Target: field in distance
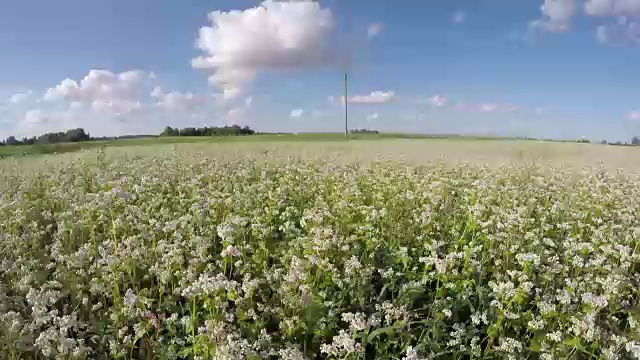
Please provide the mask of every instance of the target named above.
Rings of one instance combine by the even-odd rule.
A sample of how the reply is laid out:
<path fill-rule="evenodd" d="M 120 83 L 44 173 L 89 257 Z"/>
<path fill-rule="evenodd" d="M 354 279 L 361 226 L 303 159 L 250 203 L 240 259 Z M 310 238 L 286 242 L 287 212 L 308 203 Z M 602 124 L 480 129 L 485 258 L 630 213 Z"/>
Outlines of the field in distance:
<path fill-rule="evenodd" d="M 375 138 L 344 142 L 336 135 L 315 135 L 305 138 L 271 135 L 224 139 L 181 138 L 117 141 L 117 145 L 52 155 L 8 157 L 0 161 L 0 353 L 11 359 L 51 358 L 194 359 L 490 359 L 640 359 L 640 184 L 632 172 L 640 170 L 637 148 L 583 144 L 522 141 Z"/>
<path fill-rule="evenodd" d="M 0 146 L 0 157 L 26 155 L 61 153 L 77 151 L 87 149 L 107 147 L 136 146 L 162 144 L 197 143 L 258 142 L 325 141 L 344 141 L 344 133 L 304 133 L 288 134 L 262 134 L 247 136 L 229 136 L 165 137 L 153 136 L 128 139 L 87 141 L 74 143 L 42 144 L 26 145 L 14 145 Z M 436 139 L 469 140 L 494 140 L 499 138 L 494 137 L 449 135 L 448 134 L 434 135 L 391 133 L 370 134 L 362 133 L 352 134 L 348 135 L 350 140 L 374 140 L 397 139 Z"/>

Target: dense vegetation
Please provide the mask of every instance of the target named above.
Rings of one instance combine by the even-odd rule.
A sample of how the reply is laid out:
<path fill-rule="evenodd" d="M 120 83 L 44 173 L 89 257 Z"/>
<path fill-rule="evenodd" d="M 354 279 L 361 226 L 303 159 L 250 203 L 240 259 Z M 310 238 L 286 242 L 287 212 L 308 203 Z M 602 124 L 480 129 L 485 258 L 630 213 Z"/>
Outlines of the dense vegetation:
<path fill-rule="evenodd" d="M 93 138 L 81 128 L 76 128 L 64 132 L 50 133 L 46 133 L 36 137 L 36 136 L 29 138 L 24 138 L 21 140 L 16 139 L 14 136 L 10 136 L 3 142 L 0 141 L 0 145 L 22 145 L 47 144 L 66 143 L 88 141 Z"/>
<path fill-rule="evenodd" d="M 241 127 L 237 125 L 231 125 L 233 126 L 215 127 L 192 128 L 194 127 L 179 129 L 167 126 L 161 134 L 161 136 L 229 136 L 252 135 L 256 132 L 247 126 Z"/>
<path fill-rule="evenodd" d="M 561 171 L 508 166 L 498 169 L 443 165 L 411 166 L 396 161 L 356 165 L 341 161 L 296 161 L 287 164 L 275 163 L 272 155 L 232 159 L 198 148 L 195 153 L 163 152 L 147 158 L 134 153 L 115 159 L 100 153 L 98 158 L 59 163 L 34 174 L 8 165 L 0 174 L 0 352 L 6 358 L 119 359 L 407 359 L 631 359 L 640 357 L 640 184 L 621 175 L 595 171 L 574 175 Z"/>
<path fill-rule="evenodd" d="M 129 135 L 105 137 L 91 137 L 82 127 L 61 132 L 51 133 L 45 133 L 39 136 L 35 136 L 28 138 L 26 137 L 19 140 L 14 136 L 10 136 L 4 141 L 0 141 L 0 146 L 5 145 L 39 145 L 81 142 L 99 140 L 107 140 L 130 139 L 153 137 L 153 135 Z M 256 132 L 247 126 L 241 127 L 237 125 L 232 126 L 176 129 L 167 126 L 160 136 L 227 136 L 252 135 Z"/>
<path fill-rule="evenodd" d="M 354 129 L 349 131 L 352 133 L 357 134 L 377 134 L 381 133 L 377 130 L 365 129 Z"/>

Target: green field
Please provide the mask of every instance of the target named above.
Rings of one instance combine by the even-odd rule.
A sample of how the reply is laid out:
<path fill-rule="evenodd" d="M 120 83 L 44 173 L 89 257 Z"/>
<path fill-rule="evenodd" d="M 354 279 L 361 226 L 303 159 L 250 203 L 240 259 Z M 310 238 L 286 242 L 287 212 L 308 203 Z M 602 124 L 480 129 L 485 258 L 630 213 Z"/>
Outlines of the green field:
<path fill-rule="evenodd" d="M 573 143 L 463 139 L 407 139 L 394 135 L 361 137 L 347 143 L 337 134 L 251 136 L 244 138 L 163 138 L 80 144 L 70 152 L 35 156 L 10 156 L 0 161 L 0 354 L 7 359 L 405 359 L 631 359 L 640 357 L 640 196 L 638 149 Z"/>
<path fill-rule="evenodd" d="M 261 142 L 293 142 L 344 141 L 344 133 L 301 133 L 299 134 L 266 134 L 247 136 L 190 137 L 155 137 L 131 139 L 102 140 L 74 143 L 44 144 L 9 146 L 0 146 L 0 157 L 43 154 L 64 153 L 96 148 L 147 145 L 193 143 Z M 378 140 L 401 139 L 438 139 L 481 140 L 495 140 L 499 138 L 491 137 L 471 137 L 451 135 L 433 135 L 386 133 L 379 134 L 349 134 L 349 140 Z"/>

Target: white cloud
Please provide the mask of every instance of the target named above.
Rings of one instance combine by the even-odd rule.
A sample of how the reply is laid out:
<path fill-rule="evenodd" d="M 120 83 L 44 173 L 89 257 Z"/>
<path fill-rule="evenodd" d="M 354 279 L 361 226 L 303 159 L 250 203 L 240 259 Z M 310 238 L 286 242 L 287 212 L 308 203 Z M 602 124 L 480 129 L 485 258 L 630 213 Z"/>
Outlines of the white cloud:
<path fill-rule="evenodd" d="M 161 87 L 159 86 L 155 86 L 152 91 L 150 95 L 153 97 L 161 97 L 163 95 L 163 91 Z"/>
<path fill-rule="evenodd" d="M 46 123 L 49 119 L 46 113 L 40 109 L 33 109 L 27 111 L 24 116 L 23 120 L 25 125 L 30 126 L 37 126 Z"/>
<path fill-rule="evenodd" d="M 487 103 L 485 104 L 481 104 L 480 106 L 480 110 L 484 112 L 493 112 L 498 110 L 499 108 L 499 106 L 495 104 Z"/>
<path fill-rule="evenodd" d="M 55 87 L 50 89 L 46 92 L 45 99 L 50 100 L 61 99 L 69 101 L 76 101 L 90 103 L 108 103 L 118 108 L 125 107 L 135 104 L 142 95 L 145 80 L 148 76 L 145 72 L 138 70 L 129 71 L 116 74 L 107 70 L 98 70 L 94 69 L 89 71 L 88 75 L 83 78 L 79 83 L 74 80 L 67 78 Z"/>
<path fill-rule="evenodd" d="M 376 112 L 369 114 L 366 116 L 366 120 L 369 122 L 373 121 L 379 118 L 379 114 Z"/>
<path fill-rule="evenodd" d="M 395 95 L 394 91 L 376 91 L 366 95 L 356 95 L 349 98 L 349 101 L 353 103 L 371 104 L 382 103 L 387 103 L 395 99 L 396 95 Z"/>
<path fill-rule="evenodd" d="M 138 70 L 116 73 L 106 70 L 92 70 L 81 80 L 66 79 L 46 91 L 44 96 L 48 101 L 39 102 L 38 106 L 16 117 L 10 126 L 4 127 L 3 132 L 18 136 L 31 136 L 54 131 L 61 131 L 72 128 L 80 127 L 97 136 L 148 133 L 158 133 L 165 125 L 180 126 L 190 126 L 188 115 L 194 114 L 203 118 L 210 119 L 214 116 L 212 98 L 187 92 L 166 92 L 158 86 L 149 91 L 156 81 L 146 72 Z"/>
<path fill-rule="evenodd" d="M 628 119 L 634 121 L 640 121 L 640 111 L 632 111 L 628 113 L 627 116 Z"/>
<path fill-rule="evenodd" d="M 367 31 L 367 35 L 369 39 L 373 38 L 381 34 L 384 28 L 383 24 L 379 23 L 374 23 L 369 25 Z"/>
<path fill-rule="evenodd" d="M 156 105 L 168 111 L 178 111 L 191 112 L 196 108 L 205 104 L 206 101 L 203 97 L 195 95 L 190 92 L 174 92 L 164 93 L 160 87 L 156 86 L 152 91 L 151 96 L 157 99 Z"/>
<path fill-rule="evenodd" d="M 248 121 L 248 114 L 251 107 L 253 103 L 253 97 L 249 97 L 245 98 L 241 105 L 234 107 L 229 109 L 226 113 L 225 121 L 227 125 L 246 125 Z"/>
<path fill-rule="evenodd" d="M 452 17 L 452 22 L 458 24 L 465 22 L 467 18 L 467 14 L 466 12 L 462 10 L 457 10 Z"/>
<path fill-rule="evenodd" d="M 596 39 L 601 43 L 612 43 L 616 42 L 621 43 L 628 43 L 636 45 L 640 45 L 640 22 L 628 18 L 624 16 L 621 16 L 616 23 L 598 26 L 596 32 Z"/>
<path fill-rule="evenodd" d="M 33 93 L 33 92 L 29 90 L 30 91 L 21 92 L 17 92 L 13 94 L 12 95 L 9 99 L 9 102 L 15 104 L 20 103 L 28 99 Z"/>
<path fill-rule="evenodd" d="M 640 0 L 587 0 L 585 3 L 585 13 L 589 15 L 599 16 L 620 15 L 632 15 L 630 16 L 640 15 Z"/>
<path fill-rule="evenodd" d="M 224 100 L 237 98 L 241 94 L 243 86 L 254 79 L 259 72 L 263 71 L 314 67 L 324 65 L 333 61 L 330 51 L 328 39 L 334 28 L 334 18 L 330 9 L 323 9 L 318 2 L 305 1 L 283 2 L 266 0 L 261 5 L 244 10 L 233 10 L 228 12 L 216 11 L 209 14 L 211 25 L 200 28 L 197 44 L 204 54 L 192 60 L 192 66 L 212 72 L 208 81 L 222 89 Z"/>
<path fill-rule="evenodd" d="M 541 7 L 541 11 L 543 15 L 543 19 L 535 20 L 530 24 L 534 28 L 552 31 L 564 31 L 568 29 L 571 20 L 576 13 L 578 8 L 577 4 L 577 0 L 545 0 L 543 5 Z"/>
<path fill-rule="evenodd" d="M 447 98 L 441 95 L 434 95 L 428 99 L 429 104 L 434 107 L 442 107 L 446 105 L 448 100 Z"/>
<path fill-rule="evenodd" d="M 293 109 L 292 111 L 291 109 L 290 116 L 292 118 L 299 118 L 303 116 L 305 112 L 303 109 Z"/>

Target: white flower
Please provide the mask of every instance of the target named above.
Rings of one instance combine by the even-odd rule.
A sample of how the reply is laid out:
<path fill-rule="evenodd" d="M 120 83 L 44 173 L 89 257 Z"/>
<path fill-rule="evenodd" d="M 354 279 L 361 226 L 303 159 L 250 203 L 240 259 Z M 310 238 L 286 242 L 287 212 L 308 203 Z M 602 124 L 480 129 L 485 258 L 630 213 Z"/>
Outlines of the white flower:
<path fill-rule="evenodd" d="M 352 255 L 350 259 L 345 263 L 345 274 L 348 276 L 354 275 L 355 272 L 362 267 L 361 263 L 360 262 L 356 256 Z"/>
<path fill-rule="evenodd" d="M 223 257 L 237 257 L 241 256 L 242 253 L 241 252 L 238 248 L 232 245 L 228 245 L 221 253 L 220 255 Z"/>
<path fill-rule="evenodd" d="M 555 342 L 561 342 L 563 337 L 562 338 L 562 334 L 560 331 L 556 331 L 556 332 L 546 334 L 547 339 L 548 339 Z"/>
<path fill-rule="evenodd" d="M 635 341 L 630 341 L 626 343 L 625 348 L 627 352 L 631 354 L 631 356 L 635 358 L 636 359 L 640 359 L 640 343 L 639 343 Z"/>
<path fill-rule="evenodd" d="M 420 357 L 417 352 L 412 346 L 408 346 L 405 352 L 406 354 L 407 355 L 403 357 L 402 360 L 422 360 L 424 359 Z"/>
<path fill-rule="evenodd" d="M 512 338 L 506 337 L 500 339 L 500 344 L 498 348 L 500 350 L 509 353 L 517 352 L 521 352 L 522 350 L 522 344 L 518 341 Z"/>
<path fill-rule="evenodd" d="M 349 323 L 352 330 L 361 331 L 367 328 L 367 322 L 366 315 L 362 313 L 342 313 L 342 320 Z"/>
<path fill-rule="evenodd" d="M 321 344 L 321 352 L 326 354 L 330 356 L 344 356 L 349 354 L 358 353 L 362 351 L 362 346 L 358 343 L 347 333 L 343 330 L 339 330 L 339 335 L 333 337 L 333 341 L 330 345 L 326 344 Z"/>

